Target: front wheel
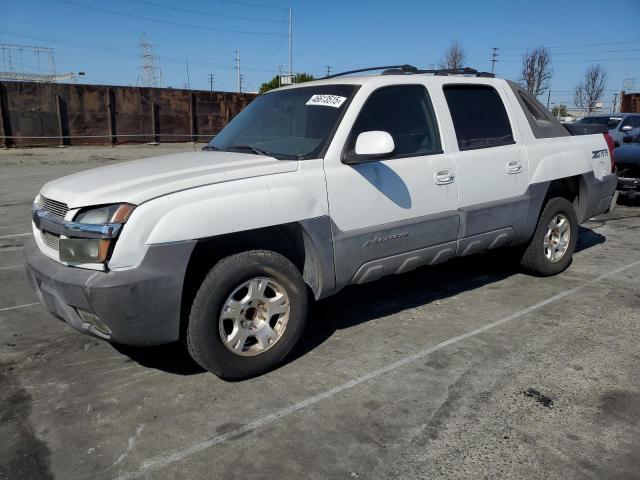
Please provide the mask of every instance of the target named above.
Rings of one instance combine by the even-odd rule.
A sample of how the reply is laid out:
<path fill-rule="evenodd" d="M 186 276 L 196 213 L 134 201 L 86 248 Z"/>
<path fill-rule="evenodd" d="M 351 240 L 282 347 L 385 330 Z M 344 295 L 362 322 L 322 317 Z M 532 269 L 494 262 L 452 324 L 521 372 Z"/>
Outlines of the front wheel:
<path fill-rule="evenodd" d="M 256 250 L 241 253 L 225 258 L 213 267 L 203 282 L 193 302 L 187 332 L 187 343 L 190 354 L 201 366 L 222 378 L 236 380 L 252 377 L 268 371 L 280 363 L 297 342 L 303 332 L 307 316 L 307 295 L 306 286 L 299 272 L 291 262 L 281 255 L 270 251 Z"/>
<path fill-rule="evenodd" d="M 534 234 L 521 259 L 521 264 L 525 270 L 537 275 L 544 276 L 554 275 L 563 271 L 570 265 L 577 241 L 578 229 L 577 217 L 573 206 L 567 199 L 560 197 L 549 199 L 541 214 Z"/>

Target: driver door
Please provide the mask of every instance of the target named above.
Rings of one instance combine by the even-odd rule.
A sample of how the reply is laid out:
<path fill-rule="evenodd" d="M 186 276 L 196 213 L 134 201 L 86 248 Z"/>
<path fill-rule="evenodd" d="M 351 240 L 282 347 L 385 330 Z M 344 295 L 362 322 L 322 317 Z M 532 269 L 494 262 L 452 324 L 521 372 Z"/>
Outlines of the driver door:
<path fill-rule="evenodd" d="M 360 112 L 344 133 L 343 141 L 338 148 L 331 148 L 325 158 L 325 164 L 329 209 L 332 222 L 336 264 L 336 280 L 338 288 L 350 283 L 364 283 L 388 274 L 406 272 L 419 266 L 446 260 L 455 254 L 459 223 L 459 217 L 456 208 L 457 196 L 456 167 L 453 158 L 443 152 L 438 122 L 427 89 L 421 83 L 391 86 L 365 91 L 365 85 L 358 93 L 350 109 Z M 361 132 L 376 131 L 387 131 L 394 139 L 395 151 L 387 158 L 346 165 L 341 159 L 354 154 L 356 139 Z M 342 123 L 349 124 L 349 114 Z"/>

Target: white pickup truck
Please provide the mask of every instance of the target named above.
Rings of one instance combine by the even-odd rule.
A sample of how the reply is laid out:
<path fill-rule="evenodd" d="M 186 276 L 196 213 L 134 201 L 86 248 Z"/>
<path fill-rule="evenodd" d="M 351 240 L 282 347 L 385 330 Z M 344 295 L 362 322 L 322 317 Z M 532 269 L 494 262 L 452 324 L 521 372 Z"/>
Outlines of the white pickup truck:
<path fill-rule="evenodd" d="M 396 66 L 376 75 L 339 76 L 278 89 L 259 96 L 202 150 L 122 163 L 74 174 L 45 184 L 32 208 L 34 238 L 24 245 L 27 273 L 36 294 L 50 312 L 78 330 L 112 342 L 143 346 L 184 340 L 193 358 L 207 370 L 228 379 L 248 378 L 271 369 L 283 360 L 303 333 L 310 299 L 325 298 L 349 286 L 498 247 L 521 246 L 523 268 L 537 275 L 555 275 L 570 265 L 580 223 L 613 207 L 616 184 L 611 140 L 602 134 L 573 136 L 517 84 L 469 69 L 458 71 L 422 71 L 410 66 Z"/>

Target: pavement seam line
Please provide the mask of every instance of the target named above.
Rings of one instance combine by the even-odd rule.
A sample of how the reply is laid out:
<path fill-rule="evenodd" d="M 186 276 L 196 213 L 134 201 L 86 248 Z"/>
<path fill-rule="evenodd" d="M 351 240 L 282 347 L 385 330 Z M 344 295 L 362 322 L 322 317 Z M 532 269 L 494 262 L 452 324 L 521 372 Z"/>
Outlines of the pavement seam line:
<path fill-rule="evenodd" d="M 40 302 L 33 302 L 35 303 L 30 303 L 26 304 L 0 308 L 0 312 L 10 311 L 12 310 L 29 307 L 37 305 L 40 305 Z"/>
<path fill-rule="evenodd" d="M 451 345 L 475 336 L 521 317 L 540 308 L 557 301 L 604 279 L 640 264 L 639 260 L 589 280 L 585 280 L 581 284 L 552 296 L 522 310 L 471 331 L 449 339 L 390 364 L 356 378 L 345 383 L 315 395 L 270 414 L 261 417 L 254 421 L 225 433 L 163 457 L 159 457 L 145 461 L 138 470 L 120 475 L 115 479 L 122 480 L 136 478 L 146 474 L 150 470 L 156 470 L 177 462 L 225 441 L 235 436 L 249 432 L 283 418 L 312 405 L 404 366 Z"/>
<path fill-rule="evenodd" d="M 0 270 L 5 270 L 16 269 L 24 267 L 24 265 L 23 264 L 12 266 L 0 267 Z"/>
<path fill-rule="evenodd" d="M 0 235 L 0 239 L 4 239 L 19 238 L 26 237 L 32 235 L 31 231 L 26 233 L 18 233 L 14 234 Z"/>

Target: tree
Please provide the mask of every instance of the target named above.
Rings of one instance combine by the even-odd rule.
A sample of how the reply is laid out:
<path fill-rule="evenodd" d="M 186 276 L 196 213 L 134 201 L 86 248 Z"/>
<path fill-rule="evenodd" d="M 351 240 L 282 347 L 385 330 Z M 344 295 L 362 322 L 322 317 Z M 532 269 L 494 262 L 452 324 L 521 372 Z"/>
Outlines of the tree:
<path fill-rule="evenodd" d="M 596 107 L 596 103 L 602 98 L 606 86 L 607 76 L 606 72 L 600 64 L 596 64 L 590 66 L 585 73 L 583 79 L 575 88 L 575 93 L 574 102 L 577 108 L 581 109 L 588 114 L 591 114 Z"/>
<path fill-rule="evenodd" d="M 551 60 L 551 56 L 549 52 L 546 48 L 541 46 L 530 51 L 526 51 L 522 56 L 521 76 L 519 82 L 532 96 L 537 97 L 544 93 L 548 88 L 550 79 L 552 75 Z"/>
<path fill-rule="evenodd" d="M 459 69 L 463 68 L 466 60 L 466 55 L 464 51 L 458 42 L 454 39 L 442 59 L 440 63 L 440 68 L 445 69 Z"/>
<path fill-rule="evenodd" d="M 269 82 L 263 83 L 260 87 L 259 92 L 263 93 L 281 86 L 279 76 L 275 75 Z M 294 74 L 294 83 L 301 83 L 311 81 L 315 79 L 313 75 L 305 73 Z"/>
<path fill-rule="evenodd" d="M 569 116 L 567 109 L 567 106 L 563 104 L 554 107 L 553 108 L 551 112 L 554 117 L 565 117 Z"/>

